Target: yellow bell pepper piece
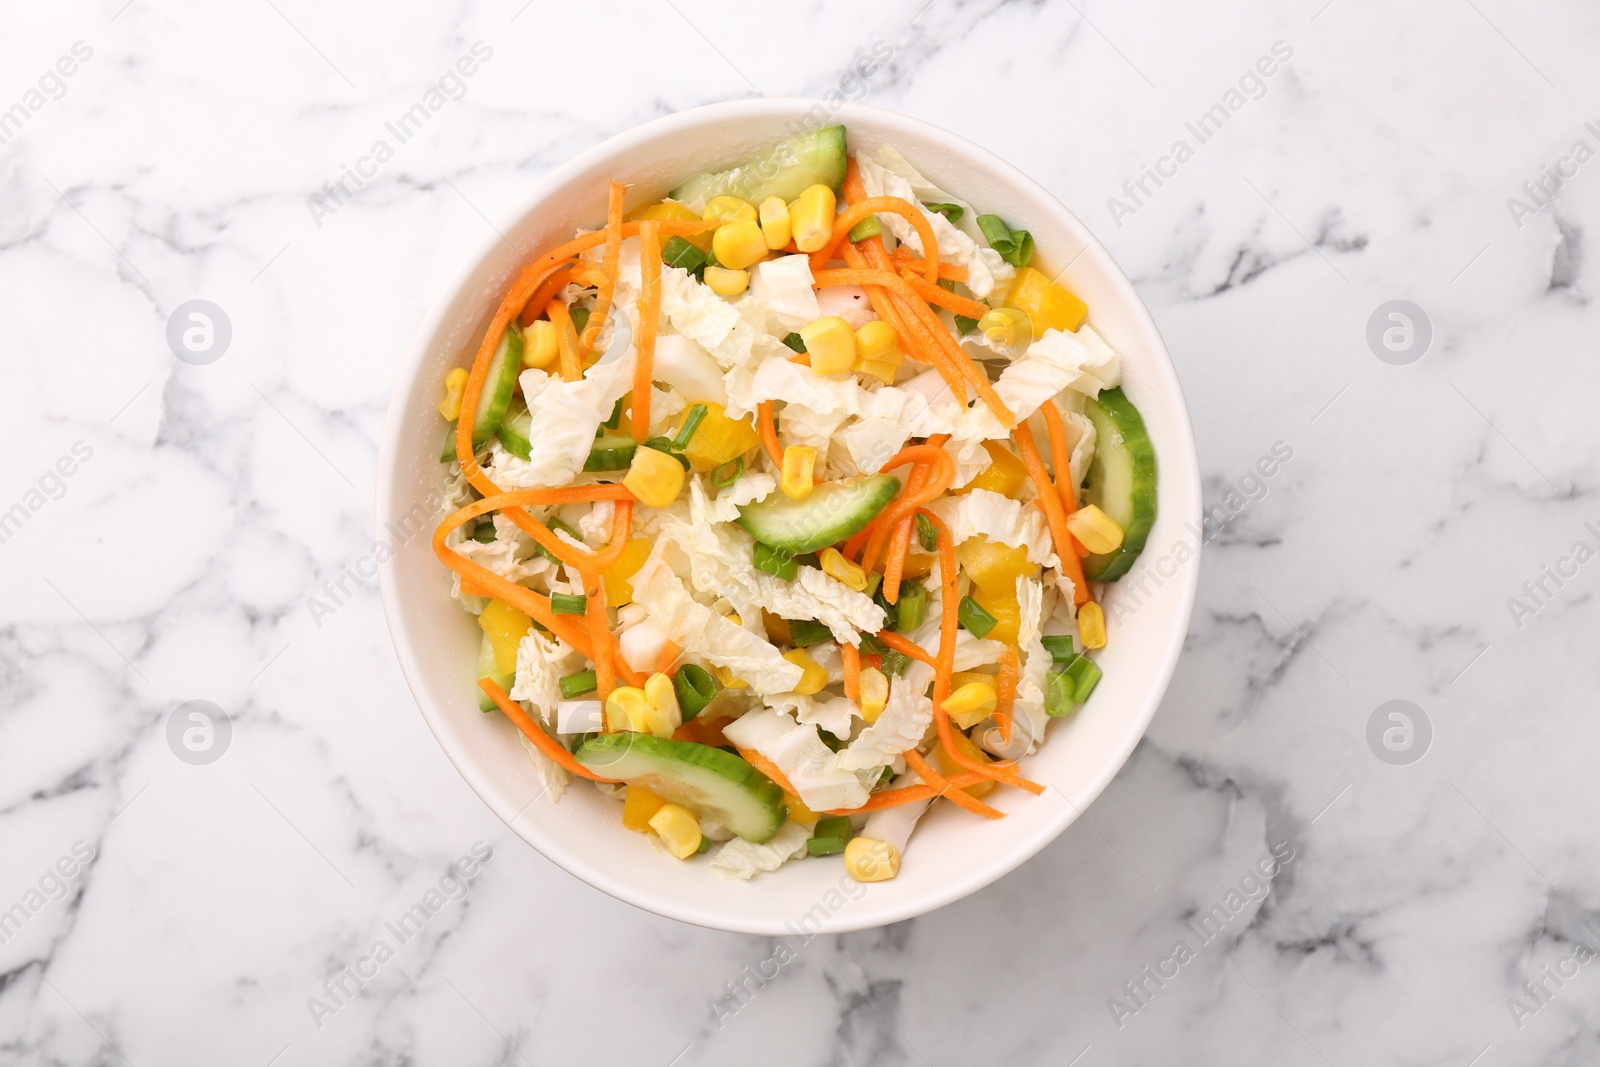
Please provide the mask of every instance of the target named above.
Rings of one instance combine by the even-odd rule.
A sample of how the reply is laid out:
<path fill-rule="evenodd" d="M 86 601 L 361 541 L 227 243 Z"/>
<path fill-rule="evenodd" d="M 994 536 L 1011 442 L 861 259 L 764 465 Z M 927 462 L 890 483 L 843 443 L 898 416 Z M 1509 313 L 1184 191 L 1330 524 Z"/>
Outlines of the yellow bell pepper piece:
<path fill-rule="evenodd" d="M 680 202 L 664 200 L 656 204 L 631 212 L 625 217 L 630 221 L 637 220 L 682 221 L 698 220 L 702 218 Z M 698 234 L 688 235 L 683 238 L 703 252 L 710 251 L 713 238 L 713 231 L 708 230 Z"/>
<path fill-rule="evenodd" d="M 651 542 L 645 538 L 638 538 L 629 541 L 615 562 L 601 573 L 608 608 L 620 607 L 632 602 L 632 578 L 647 560 L 651 550 Z"/>
<path fill-rule="evenodd" d="M 1026 468 L 1019 456 L 1007 446 L 997 441 L 984 441 L 983 446 L 991 458 L 990 464 L 966 486 L 951 492 L 963 493 L 980 488 L 1014 498 L 1028 479 Z"/>
<path fill-rule="evenodd" d="M 723 405 L 708 400 L 705 414 L 682 454 L 696 471 L 704 472 L 714 470 L 760 444 L 760 438 L 751 416 L 735 420 L 727 416 Z M 677 429 L 682 430 L 681 419 Z M 687 410 L 682 418 L 687 419 Z"/>
<path fill-rule="evenodd" d="M 814 695 L 826 686 L 829 674 L 803 649 L 791 649 L 783 654 L 784 659 L 802 668 L 803 672 L 802 678 L 792 691 L 799 695 Z"/>
<path fill-rule="evenodd" d="M 975 762 L 986 763 L 992 762 L 992 758 L 969 739 L 966 734 L 954 730 L 952 738 L 953 746 L 965 756 Z M 966 772 L 967 768 L 959 764 L 947 755 L 942 747 L 935 752 L 941 772 L 947 776 L 953 777 Z M 965 792 L 974 797 L 981 797 L 992 791 L 998 784 L 990 779 L 964 788 Z"/>
<path fill-rule="evenodd" d="M 628 785 L 624 793 L 623 824 L 628 829 L 643 833 L 651 832 L 650 820 L 667 802 L 664 798 L 644 786 Z"/>
<path fill-rule="evenodd" d="M 784 792 L 784 798 L 788 813 L 789 820 L 805 826 L 813 826 L 819 818 L 818 814 L 810 809 L 794 794 Z"/>
<path fill-rule="evenodd" d="M 1014 589 L 1002 594 L 992 594 L 981 589 L 974 591 L 973 598 L 986 611 L 996 619 L 996 624 L 985 637 L 1007 644 L 1016 645 L 1020 626 L 1020 608 Z"/>
<path fill-rule="evenodd" d="M 1071 332 L 1079 329 L 1086 318 L 1087 308 L 1083 301 L 1065 288 L 1053 282 L 1043 273 L 1034 267 L 1024 267 L 1018 271 L 1004 306 L 1022 310 L 1030 320 L 1035 338 L 1041 336 L 1047 328 Z"/>
<path fill-rule="evenodd" d="M 532 621 L 530 617 L 508 603 L 500 600 L 491 600 L 478 618 L 479 625 L 490 640 L 495 659 L 497 671 L 501 674 L 513 674 L 516 669 L 517 651 L 522 639 L 532 627 Z"/>
<path fill-rule="evenodd" d="M 1026 549 L 993 542 L 982 536 L 967 539 L 957 546 L 957 558 L 963 573 L 971 579 L 977 589 L 990 596 L 1015 601 L 1016 578 L 1037 576 L 1040 567 L 1027 559 Z"/>

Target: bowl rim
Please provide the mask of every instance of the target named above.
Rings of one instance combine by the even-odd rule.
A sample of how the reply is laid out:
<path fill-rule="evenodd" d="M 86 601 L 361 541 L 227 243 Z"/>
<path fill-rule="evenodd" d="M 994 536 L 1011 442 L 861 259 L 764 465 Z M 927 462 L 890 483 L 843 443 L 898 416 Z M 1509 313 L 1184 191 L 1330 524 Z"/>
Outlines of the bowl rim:
<path fill-rule="evenodd" d="M 452 272 L 419 325 L 389 398 L 375 471 L 374 528 L 381 541 L 391 517 L 406 399 L 416 388 L 431 345 L 447 315 L 478 270 L 512 227 L 568 182 L 603 159 L 665 137 L 722 121 L 768 115 L 777 120 L 801 118 L 821 103 L 812 98 L 761 98 L 712 103 L 650 120 L 597 143 L 550 171 L 492 225 L 493 232 Z M 1129 708 L 1115 758 L 1105 760 L 1096 775 L 1078 785 L 1086 800 L 1082 807 L 1071 801 L 1041 822 L 1038 830 L 1025 844 L 903 903 L 871 907 L 866 900 L 837 916 L 818 932 L 834 933 L 874 928 L 932 912 L 986 887 L 1019 867 L 1061 835 L 1104 790 L 1135 751 L 1166 692 L 1184 644 L 1196 596 L 1203 543 L 1197 538 L 1193 553 L 1175 575 L 1176 609 L 1139 708 Z M 424 699 L 420 668 L 396 588 L 396 555 L 379 563 L 379 583 L 386 624 L 401 670 L 424 721 L 458 773 L 506 827 L 565 872 L 612 897 L 651 913 L 710 929 L 775 936 L 793 933 L 783 922 L 727 917 L 708 909 L 695 909 L 652 893 L 648 885 L 617 878 L 593 865 L 581 852 L 517 827 L 522 810 L 500 797 L 489 774 L 444 724 L 448 711 Z M 984 147 L 926 120 L 876 106 L 848 102 L 830 109 L 830 121 L 850 126 L 852 114 L 887 128 L 903 128 L 928 141 L 1005 171 L 1028 197 L 1055 209 L 1086 252 L 1097 252 L 1113 269 L 1104 279 L 1148 341 L 1153 371 L 1173 400 L 1171 416 L 1180 454 L 1162 457 L 1162 476 L 1183 478 L 1194 512 L 1181 517 L 1186 528 L 1199 526 L 1202 506 L 1197 449 L 1183 387 L 1156 323 L 1119 263 L 1075 213 L 1029 175 Z"/>

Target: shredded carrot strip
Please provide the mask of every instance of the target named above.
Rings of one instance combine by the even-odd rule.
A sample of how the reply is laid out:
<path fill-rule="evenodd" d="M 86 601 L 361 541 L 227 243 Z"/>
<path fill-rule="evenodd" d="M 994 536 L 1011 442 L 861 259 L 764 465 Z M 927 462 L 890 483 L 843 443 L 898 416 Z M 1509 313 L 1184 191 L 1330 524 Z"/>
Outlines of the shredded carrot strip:
<path fill-rule="evenodd" d="M 932 666 L 936 665 L 935 657 L 921 647 L 895 631 L 883 630 L 875 636 L 892 650 Z"/>
<path fill-rule="evenodd" d="M 1045 422 L 1048 434 L 1055 484 L 1061 498 L 1064 514 L 1069 517 L 1078 509 L 1071 473 L 1069 453 L 1066 446 L 1064 428 L 1060 413 L 1052 399 L 1042 404 L 1039 410 Z"/>
<path fill-rule="evenodd" d="M 947 779 L 943 791 L 924 784 L 907 786 L 886 790 L 872 795 L 866 803 L 857 808 L 828 810 L 823 813 L 829 815 L 849 815 L 877 811 L 946 795 L 947 791 L 958 789 L 987 780 L 984 776 L 969 772 Z"/>
<path fill-rule="evenodd" d="M 907 556 L 915 515 L 901 519 L 890 535 L 887 562 L 884 572 L 883 587 L 885 598 L 890 604 L 897 604 L 899 589 Z M 919 464 L 914 467 L 909 487 L 914 493 L 925 485 L 928 472 L 926 465 Z M 935 434 L 926 439 L 927 446 L 942 447 L 949 438 L 949 434 Z"/>
<path fill-rule="evenodd" d="M 907 463 L 925 462 L 930 466 L 930 473 L 923 485 L 913 492 L 908 484 L 904 491 L 880 514 L 881 522 L 873 537 L 869 540 L 861 562 L 862 568 L 870 573 L 874 568 L 891 531 L 902 519 L 911 517 L 916 511 L 946 491 L 951 485 L 954 475 L 954 461 L 942 447 L 929 444 L 907 446 L 886 461 L 881 469 L 890 470 Z"/>
<path fill-rule="evenodd" d="M 820 288 L 838 285 L 877 285 L 903 298 L 918 297 L 968 317 L 978 318 L 990 310 L 988 305 L 950 292 L 921 278 L 907 278 L 895 273 L 870 269 L 834 268 L 814 272 L 814 287 Z"/>
<path fill-rule="evenodd" d="M 1012 730 L 1012 711 L 1014 704 L 1020 667 L 1017 649 L 1007 644 L 1002 651 L 995 683 L 997 699 L 996 709 L 993 714 L 1003 744 L 1009 744 Z"/>
<path fill-rule="evenodd" d="M 1044 786 L 1010 773 L 1014 765 L 1008 762 L 982 763 L 969 757 L 954 745 L 952 721 L 942 705 L 949 695 L 955 654 L 958 603 L 954 544 L 948 528 L 938 517 L 928 514 L 937 534 L 942 598 L 941 607 L 941 641 L 935 664 L 933 699 L 934 716 L 941 747 L 953 762 L 969 770 L 1006 784 L 1026 789 L 1037 794 L 1043 792 Z"/>
<path fill-rule="evenodd" d="M 591 656 L 592 646 L 585 630 L 574 625 L 570 616 L 557 616 L 552 612 L 548 597 L 510 581 L 469 560 L 444 544 L 445 535 L 454 527 L 441 526 L 434 534 L 433 545 L 436 554 L 446 566 L 478 585 L 484 594 L 504 600 L 544 626 L 585 656 Z"/>
<path fill-rule="evenodd" d="M 562 378 L 567 381 L 577 381 L 583 377 L 583 367 L 578 349 L 579 343 L 574 324 L 567 306 L 559 300 L 552 300 L 548 307 L 549 316 L 556 328 L 559 354 L 559 367 Z"/>
<path fill-rule="evenodd" d="M 613 663 L 614 646 L 609 628 L 604 595 L 604 586 L 598 575 L 585 575 L 586 620 L 593 647 L 592 659 L 595 666 L 597 691 L 600 699 L 605 700 L 615 688 L 615 677 Z"/>
<path fill-rule="evenodd" d="M 938 280 L 938 265 L 939 257 L 937 239 L 931 224 L 918 206 L 899 197 L 872 197 L 858 200 L 836 218 L 834 230 L 827 245 L 811 255 L 811 267 L 814 273 L 825 268 L 842 244 L 847 243 L 849 231 L 866 218 L 881 212 L 897 214 L 913 225 L 921 241 L 925 257 L 925 270 L 928 283 L 935 287 Z"/>
<path fill-rule="evenodd" d="M 916 773 L 943 796 L 958 806 L 977 814 L 996 819 L 1003 817 L 1003 813 L 978 800 L 962 790 L 950 788 L 946 779 L 937 771 L 913 748 L 902 753 L 908 768 Z"/>
<path fill-rule="evenodd" d="M 546 733 L 518 704 L 511 700 L 505 691 L 490 678 L 479 679 L 479 686 L 496 704 L 502 711 L 540 751 L 544 755 L 572 774 L 590 780 L 609 783 L 616 781 L 597 775 L 576 761 L 566 748 Z"/>
<path fill-rule="evenodd" d="M 661 309 L 661 252 L 659 223 L 653 219 L 644 223 L 641 230 L 641 263 L 642 285 L 638 303 L 639 335 L 636 339 L 636 358 L 631 417 L 634 439 L 641 444 L 649 438 L 651 392 L 653 377 L 653 358 Z"/>
<path fill-rule="evenodd" d="M 739 755 L 756 769 L 789 794 L 797 796 L 799 795 L 793 786 L 777 766 L 757 751 L 741 747 L 737 749 Z"/>
<path fill-rule="evenodd" d="M 878 520 L 876 515 L 869 523 L 846 541 L 841 553 L 844 557 L 853 561 L 858 561 L 858 552 L 870 538 L 877 528 Z"/>
<path fill-rule="evenodd" d="M 1016 425 L 1017 419 L 994 391 L 984 371 L 966 354 L 929 305 L 919 297 L 905 301 L 913 316 L 923 323 L 952 364 L 964 375 L 985 404 L 1002 424 L 1009 429 Z"/>
<path fill-rule="evenodd" d="M 586 362 L 609 313 L 614 298 L 622 238 L 623 210 L 626 187 L 613 180 L 609 185 L 605 250 L 602 262 L 603 280 L 600 285 L 589 323 L 583 333 L 580 351 L 580 365 Z"/>
<path fill-rule="evenodd" d="M 1036 503 L 1044 510 L 1061 570 L 1074 582 L 1074 604 L 1079 607 L 1091 598 L 1072 536 L 1066 525 L 1066 519 L 1060 494 L 1050 479 L 1039 453 L 1031 431 L 1025 421 L 1016 426 L 1014 433 L 1020 455 L 1037 492 Z"/>
<path fill-rule="evenodd" d="M 556 272 L 535 291 L 522 310 L 519 320 L 524 327 L 541 318 L 554 296 L 575 279 L 575 269 L 569 266 Z"/>
<path fill-rule="evenodd" d="M 783 451 L 778 441 L 772 401 L 761 401 L 758 406 L 758 426 L 763 448 L 773 464 L 781 470 L 783 458 Z"/>
<path fill-rule="evenodd" d="M 926 268 L 926 258 L 913 255 L 907 247 L 902 245 L 891 252 L 891 259 L 895 267 L 902 271 L 908 270 L 925 274 Z M 968 268 L 940 262 L 938 269 L 940 279 L 957 281 L 965 283 L 969 276 Z"/>
<path fill-rule="evenodd" d="M 843 679 L 845 695 L 851 700 L 859 704 L 860 696 L 861 663 L 859 648 L 847 643 L 839 644 L 843 666 L 844 677 Z"/>
<path fill-rule="evenodd" d="M 665 645 L 652 673 L 669 673 L 682 651 L 679 645 L 669 640 Z"/>

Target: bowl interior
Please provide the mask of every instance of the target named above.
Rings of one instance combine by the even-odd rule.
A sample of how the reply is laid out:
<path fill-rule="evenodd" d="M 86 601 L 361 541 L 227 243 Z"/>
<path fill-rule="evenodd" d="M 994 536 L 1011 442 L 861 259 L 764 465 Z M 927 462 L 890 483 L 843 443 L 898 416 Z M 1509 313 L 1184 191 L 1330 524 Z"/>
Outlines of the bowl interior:
<path fill-rule="evenodd" d="M 845 104 L 830 121 L 847 124 L 852 151 L 893 144 L 938 185 L 1034 233 L 1040 262 L 1053 273 L 1071 263 L 1063 279 L 1090 307 L 1090 321 L 1123 356 L 1126 392 L 1143 413 L 1157 454 L 1160 476 L 1158 519 L 1142 559 L 1106 598 L 1110 641 L 1098 658 L 1106 674 L 1093 698 L 1073 719 L 1054 723 L 1046 745 L 1025 763 L 1025 773 L 1051 786 L 1041 798 L 1008 789 L 988 798 L 1010 816 L 988 822 L 942 805 L 920 824 L 897 879 L 864 887 L 850 880 L 839 861 L 797 861 L 749 883 L 723 881 L 702 863 L 680 863 L 620 824 L 618 803 L 577 782 L 555 806 L 539 796 L 541 781 L 508 720 L 478 712 L 473 678 L 480 631 L 449 596 L 450 578 L 428 542 L 441 511 L 442 470 L 436 459 L 445 428 L 435 408 L 446 371 L 468 359 L 511 277 L 528 255 L 603 223 L 606 183 L 614 178 L 630 183 L 629 207 L 655 198 L 696 170 L 737 160 L 754 147 L 799 128 L 813 101 L 760 100 L 717 105 L 657 120 L 604 143 L 552 174 L 470 268 L 423 327 L 389 409 L 377 490 L 378 535 L 395 553 L 382 567 L 385 610 L 403 670 L 428 723 L 457 768 L 494 811 L 543 854 L 597 888 L 650 911 L 710 927 L 765 934 L 871 927 L 923 913 L 979 889 L 1040 850 L 1098 795 L 1137 743 L 1162 695 L 1183 642 L 1196 583 L 1200 489 L 1192 434 L 1177 379 L 1154 324 L 1122 272 L 1081 223 L 1045 190 L 981 148 L 928 124 L 883 110 Z"/>

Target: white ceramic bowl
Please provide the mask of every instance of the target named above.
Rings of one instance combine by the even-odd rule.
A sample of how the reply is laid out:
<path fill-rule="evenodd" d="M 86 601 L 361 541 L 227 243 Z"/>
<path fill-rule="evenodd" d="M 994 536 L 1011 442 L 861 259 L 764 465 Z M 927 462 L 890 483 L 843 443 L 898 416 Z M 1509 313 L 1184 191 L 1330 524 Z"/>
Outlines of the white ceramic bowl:
<path fill-rule="evenodd" d="M 722 881 L 703 862 L 680 863 L 621 825 L 618 803 L 577 782 L 557 805 L 536 797 L 541 781 L 507 719 L 479 713 L 473 680 L 480 632 L 450 597 L 450 575 L 430 551 L 429 536 L 438 516 L 415 510 L 443 485 L 437 455 L 445 428 L 435 408 L 447 370 L 467 362 L 520 259 L 514 249 L 540 250 L 603 223 L 608 179 L 632 184 L 631 204 L 663 193 L 693 172 L 735 162 L 750 150 L 795 129 L 815 100 L 751 100 L 704 107 L 654 121 L 613 138 L 562 166 L 532 189 L 520 214 L 505 222 L 428 317 L 400 374 L 387 419 L 378 469 L 377 537 L 396 551 L 381 569 L 384 607 L 401 666 L 426 720 L 455 767 L 493 810 L 547 858 L 604 892 L 652 912 L 707 927 L 768 935 L 867 928 L 913 917 L 959 899 L 1006 874 L 1052 841 L 1105 787 L 1135 747 L 1163 694 L 1183 644 L 1197 580 L 1201 494 L 1194 442 L 1178 379 L 1152 319 L 1121 270 L 1080 221 L 1040 186 L 982 148 L 927 123 L 883 110 L 846 104 L 829 120 L 846 124 L 852 151 L 893 143 L 935 183 L 1034 233 L 1039 261 L 1054 271 L 1071 262 L 1065 281 L 1090 307 L 1090 321 L 1123 356 L 1125 389 L 1146 420 L 1161 475 L 1158 518 L 1142 559 L 1106 596 L 1111 639 L 1098 658 L 1106 677 L 1074 719 L 1053 724 L 1045 746 L 1024 764 L 1026 774 L 1051 786 L 1042 797 L 1005 789 L 989 797 L 1009 817 L 991 822 L 943 805 L 918 826 L 897 879 L 865 886 L 852 882 L 837 860 L 793 862 L 750 883 Z"/>

